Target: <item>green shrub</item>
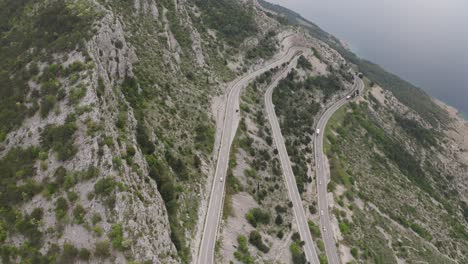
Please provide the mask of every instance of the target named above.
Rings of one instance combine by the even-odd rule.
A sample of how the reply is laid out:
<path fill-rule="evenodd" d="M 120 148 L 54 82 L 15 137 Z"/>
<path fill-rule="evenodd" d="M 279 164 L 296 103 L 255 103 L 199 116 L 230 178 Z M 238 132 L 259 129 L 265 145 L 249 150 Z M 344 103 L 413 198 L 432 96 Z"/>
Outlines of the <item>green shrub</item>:
<path fill-rule="evenodd" d="M 300 68 L 310 70 L 312 69 L 312 64 L 302 55 L 301 55 L 298 60 L 297 65 Z"/>
<path fill-rule="evenodd" d="M 351 231 L 349 231 L 349 227 L 347 223 L 343 222 L 340 222 L 339 225 L 340 230 L 343 234 L 347 234 Z"/>
<path fill-rule="evenodd" d="M 321 236 L 321 232 L 320 229 L 313 221 L 309 220 L 308 223 L 309 229 L 312 235 L 318 238 Z"/>
<path fill-rule="evenodd" d="M 91 221 L 94 226 L 95 225 L 101 221 L 102 219 L 101 215 L 98 213 L 96 212 L 92 214 Z"/>
<path fill-rule="evenodd" d="M 42 220 L 44 213 L 42 208 L 36 208 L 31 212 L 30 216 L 32 220 L 33 218 L 35 221 L 39 221 Z"/>
<path fill-rule="evenodd" d="M 279 239 L 283 239 L 284 235 L 284 234 L 283 230 L 279 230 L 281 231 L 278 231 L 277 236 Z"/>
<path fill-rule="evenodd" d="M 116 249 L 122 251 L 124 248 L 123 227 L 119 224 L 114 224 L 108 234 L 108 236 L 111 240 L 112 246 Z"/>
<path fill-rule="evenodd" d="M 84 180 L 88 180 L 96 177 L 99 176 L 100 172 L 99 168 L 96 167 L 92 165 L 91 166 L 90 165 L 84 174 L 83 173 L 83 178 Z"/>
<path fill-rule="evenodd" d="M 429 241 L 433 240 L 431 235 L 426 229 L 419 225 L 415 223 L 411 223 L 410 226 L 411 229 L 419 235 Z"/>
<path fill-rule="evenodd" d="M 73 263 L 77 257 L 79 253 L 79 250 L 71 244 L 65 243 L 63 247 L 63 251 L 61 256 L 60 258 L 60 262 L 63 263 Z"/>
<path fill-rule="evenodd" d="M 66 121 L 64 125 L 59 126 L 55 125 L 47 125 L 44 129 L 41 134 L 41 144 L 43 148 L 48 149 L 52 148 L 53 150 L 57 152 L 59 160 L 64 161 L 69 159 L 73 157 L 77 151 L 77 148 L 73 145 L 75 131 L 78 130 L 74 121 L 74 117 L 68 116 Z"/>
<path fill-rule="evenodd" d="M 320 239 L 319 239 L 316 241 L 318 249 L 323 252 L 325 251 L 325 247 L 324 242 Z"/>
<path fill-rule="evenodd" d="M 68 193 L 67 191 L 67 197 L 69 201 L 73 203 L 74 202 L 78 199 L 78 195 L 77 193 L 73 191 L 69 191 Z"/>
<path fill-rule="evenodd" d="M 198 125 L 195 129 L 195 136 L 196 148 L 197 148 L 206 152 L 204 153 L 209 153 L 212 151 L 212 147 L 214 143 L 214 138 L 215 132 L 213 126 L 214 125 L 209 124 L 205 121 L 207 123 L 202 123 Z"/>
<path fill-rule="evenodd" d="M 269 247 L 263 243 L 261 234 L 258 231 L 254 230 L 249 235 L 249 242 L 256 247 L 261 251 L 265 253 L 268 253 L 269 251 Z"/>
<path fill-rule="evenodd" d="M 14 228 L 22 235 L 27 239 L 29 240 L 28 243 L 33 247 L 37 247 L 42 243 L 42 239 L 43 235 L 41 231 L 39 229 L 38 221 L 32 217 L 30 216 L 22 216 L 21 214 L 17 214 L 15 219 Z"/>
<path fill-rule="evenodd" d="M 76 61 L 72 63 L 65 69 L 65 75 L 69 75 L 76 72 L 80 72 L 86 69 L 86 65 L 82 62 L 80 61 Z"/>
<path fill-rule="evenodd" d="M 58 220 L 60 220 L 64 219 L 67 214 L 68 208 L 69 208 L 68 205 L 67 201 L 63 197 L 59 197 L 56 202 L 55 205 L 55 213 Z"/>
<path fill-rule="evenodd" d="M 96 90 L 96 95 L 97 93 L 98 98 L 100 98 L 104 95 L 105 91 L 105 87 L 104 82 L 100 76 L 98 79 L 98 86 Z"/>
<path fill-rule="evenodd" d="M 291 237 L 292 241 L 300 243 L 301 241 L 300 234 L 298 232 L 294 232 Z"/>
<path fill-rule="evenodd" d="M 77 205 L 76 205 L 73 211 L 73 214 L 78 224 L 80 224 L 84 223 L 84 217 L 86 213 L 85 209 L 79 204 Z"/>
<path fill-rule="evenodd" d="M 49 113 L 54 107 L 56 103 L 56 97 L 51 95 L 46 95 L 41 101 L 41 106 L 40 104 L 41 110 L 41 112 L 40 113 L 43 118 L 47 117 Z"/>
<path fill-rule="evenodd" d="M 99 180 L 98 180 L 94 186 L 94 191 L 96 195 L 105 196 L 107 196 L 112 193 L 116 186 L 116 183 L 114 179 L 110 177 L 106 177 Z"/>
<path fill-rule="evenodd" d="M 91 253 L 90 252 L 88 249 L 84 248 L 80 249 L 80 250 L 78 254 L 79 258 L 84 261 L 88 261 L 90 258 Z"/>
<path fill-rule="evenodd" d="M 248 221 L 252 226 L 257 227 L 257 225 L 264 224 L 269 224 L 270 222 L 270 213 L 267 211 L 263 211 L 262 209 L 258 208 L 253 208 L 252 210 L 251 208 L 245 216 Z"/>
<path fill-rule="evenodd" d="M 234 253 L 235 258 L 241 262 L 245 264 L 252 264 L 254 263 L 252 258 L 248 250 L 247 242 L 247 238 L 245 236 L 241 235 L 240 234 L 237 238 L 238 244 L 237 251 L 235 252 Z"/>
<path fill-rule="evenodd" d="M 282 225 L 283 223 L 283 219 L 281 215 L 279 213 L 275 219 L 275 224 L 278 225 Z"/>
<path fill-rule="evenodd" d="M 185 163 L 181 158 L 177 157 L 170 151 L 166 151 L 165 156 L 166 161 L 173 170 L 180 180 L 187 180 L 189 177 L 189 172 L 187 167 Z"/>
<path fill-rule="evenodd" d="M 64 179 L 63 186 L 66 190 L 76 185 L 78 181 L 76 173 L 68 173 L 65 177 Z"/>
<path fill-rule="evenodd" d="M 102 227 L 96 225 L 96 227 L 95 225 L 92 229 L 95 234 L 99 237 L 101 237 L 103 235 L 104 231 L 102 228 Z"/>
<path fill-rule="evenodd" d="M 69 97 L 69 101 L 70 105 L 75 105 L 79 103 L 82 98 L 86 95 L 87 90 L 85 86 L 83 85 L 79 85 L 75 88 L 71 89 Z"/>
<path fill-rule="evenodd" d="M 327 264 L 328 262 L 327 258 L 325 254 L 320 254 L 319 257 L 320 264 Z"/>
<path fill-rule="evenodd" d="M 7 227 L 5 223 L 2 221 L 0 221 L 0 243 L 2 243 L 6 240 L 8 233 Z"/>
<path fill-rule="evenodd" d="M 301 247 L 297 242 L 293 242 L 290 246 L 291 256 L 292 254 L 292 260 L 294 264 L 303 264 L 307 263 L 305 255 Z"/>
<path fill-rule="evenodd" d="M 99 258 L 108 258 L 110 255 L 110 243 L 107 241 L 100 241 L 95 244 L 95 248 L 94 255 Z"/>

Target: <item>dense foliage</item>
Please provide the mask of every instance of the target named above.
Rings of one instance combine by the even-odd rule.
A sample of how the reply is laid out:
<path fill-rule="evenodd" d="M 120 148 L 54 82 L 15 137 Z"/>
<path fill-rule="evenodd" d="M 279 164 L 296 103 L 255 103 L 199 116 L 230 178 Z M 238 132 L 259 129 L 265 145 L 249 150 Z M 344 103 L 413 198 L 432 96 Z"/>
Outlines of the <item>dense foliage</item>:
<path fill-rule="evenodd" d="M 253 7 L 246 8 L 246 4 L 242 4 L 237 0 L 195 0 L 196 4 L 202 11 L 202 18 L 204 22 L 210 28 L 216 29 L 223 38 L 231 45 L 236 47 L 240 45 L 244 40 L 246 38 L 253 35 L 257 32 L 257 28 L 254 17 Z"/>
<path fill-rule="evenodd" d="M 298 60 L 297 63 L 298 68 L 304 69 L 307 70 L 311 70 L 312 68 L 312 64 L 302 55 L 301 55 Z M 316 53 L 315 51 L 314 53 Z"/>
<path fill-rule="evenodd" d="M 252 226 L 257 227 L 258 225 L 265 224 L 269 224 L 271 219 L 270 213 L 267 211 L 263 210 L 259 208 L 252 208 L 254 209 L 250 209 L 245 216 L 248 221 Z"/>
<path fill-rule="evenodd" d="M 77 148 L 74 144 L 74 134 L 77 128 L 75 122 L 75 116 L 69 116 L 66 120 L 64 125 L 59 126 L 55 125 L 47 125 L 41 134 L 41 146 L 47 150 L 52 149 L 57 152 L 58 159 L 62 161 L 68 160 L 74 156 L 77 151 Z"/>
<path fill-rule="evenodd" d="M 292 167 L 296 180 L 299 192 L 304 192 L 306 183 L 312 181 L 307 176 L 307 162 L 305 158 L 306 152 L 311 153 L 312 149 L 307 147 L 302 150 L 300 148 L 308 145 L 311 141 L 311 134 L 313 134 L 314 117 L 320 109 L 320 105 L 314 95 L 314 91 L 321 90 L 326 94 L 330 95 L 338 89 L 341 89 L 341 85 L 337 79 L 333 77 L 322 77 L 308 78 L 304 81 L 296 80 L 297 73 L 293 70 L 287 77 L 279 82 L 273 93 L 273 102 L 277 114 L 280 118 L 280 125 L 283 133 L 286 137 L 286 145 L 288 153 L 293 163 Z"/>
<path fill-rule="evenodd" d="M 278 44 L 276 38 L 275 40 L 276 32 L 272 31 L 269 31 L 265 36 L 260 39 L 258 45 L 247 51 L 246 56 L 249 59 L 253 59 L 257 58 L 268 59 L 272 57 L 275 53 L 277 50 L 277 46 Z"/>
<path fill-rule="evenodd" d="M 249 242 L 261 251 L 265 253 L 268 253 L 269 251 L 269 247 L 263 242 L 261 234 L 257 231 L 255 230 L 249 233 Z"/>
<path fill-rule="evenodd" d="M 247 264 L 252 264 L 254 263 L 253 259 L 248 250 L 247 242 L 247 238 L 244 236 L 240 235 L 237 239 L 238 245 L 236 253 L 235 251 L 234 254 L 235 258 L 242 263 Z"/>

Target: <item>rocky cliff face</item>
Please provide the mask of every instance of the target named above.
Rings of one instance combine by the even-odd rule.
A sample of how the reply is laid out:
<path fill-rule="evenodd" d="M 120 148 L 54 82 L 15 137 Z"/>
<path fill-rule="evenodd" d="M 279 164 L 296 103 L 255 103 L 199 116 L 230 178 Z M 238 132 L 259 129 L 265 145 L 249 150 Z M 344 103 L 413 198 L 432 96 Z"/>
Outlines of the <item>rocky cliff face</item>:
<path fill-rule="evenodd" d="M 81 47 L 71 45 L 62 50 L 50 51 L 49 58 L 45 58 L 39 53 L 25 66 L 30 68 L 37 64 L 38 71 L 29 78 L 25 105 L 36 97 L 40 102 L 40 110 L 25 118 L 22 123 L 7 134 L 2 147 L 2 172 L 11 169 L 10 156 L 20 158 L 19 163 L 27 161 L 20 155 L 15 153 L 19 148 L 38 153 L 29 164 L 18 164 L 18 169 L 26 165 L 32 167 L 23 180 L 16 181 L 16 188 L 32 188 L 31 194 L 21 199 L 15 219 L 4 218 L 0 220 L 6 235 L 2 243 L 10 253 L 2 256 L 4 262 L 28 259 L 20 252 L 25 245 L 39 250 L 30 258 L 35 259 L 45 258 L 58 260 L 73 259 L 91 260 L 100 258 L 104 261 L 123 263 L 129 260 L 149 261 L 153 263 L 169 263 L 177 260 L 177 251 L 170 237 L 170 229 L 165 205 L 154 181 L 149 178 L 147 162 L 138 145 L 135 132 L 137 124 L 133 111 L 121 91 L 116 88 L 124 78 L 134 76 L 133 65 L 139 61 L 135 49 L 127 40 L 121 17 L 102 4 L 89 1 L 66 1 L 63 5 L 53 1 L 25 2 L 21 15 L 33 20 L 58 8 L 70 15 L 62 21 L 51 21 L 51 23 L 68 23 L 93 10 L 88 19 L 95 20 L 89 26 L 86 38 L 79 39 Z M 8 214 L 13 209 L 8 208 L 8 197 L 2 197 L 2 207 Z M 52 110 L 45 112 L 47 96 L 53 103 Z M 71 25 L 70 32 L 82 30 Z M 31 13 L 30 9 L 35 9 L 39 14 Z M 29 49 L 35 48 L 34 40 Z M 38 239 L 37 245 L 30 242 Z M 46 90 L 57 89 L 55 93 Z M 18 174 L 21 170 L 11 172 Z M 61 14 L 47 14 L 57 16 Z"/>

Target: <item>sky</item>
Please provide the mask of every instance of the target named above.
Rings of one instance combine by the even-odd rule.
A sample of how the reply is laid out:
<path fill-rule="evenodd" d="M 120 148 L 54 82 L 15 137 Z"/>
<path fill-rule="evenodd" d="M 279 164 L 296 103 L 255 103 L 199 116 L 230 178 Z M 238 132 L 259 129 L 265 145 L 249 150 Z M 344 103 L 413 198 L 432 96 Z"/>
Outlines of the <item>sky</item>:
<path fill-rule="evenodd" d="M 347 43 L 355 53 L 380 65 L 390 71 L 420 87 L 431 95 L 455 107 L 468 115 L 468 0 L 334 0 L 266 0 L 281 5 L 295 11 L 322 28 Z"/>

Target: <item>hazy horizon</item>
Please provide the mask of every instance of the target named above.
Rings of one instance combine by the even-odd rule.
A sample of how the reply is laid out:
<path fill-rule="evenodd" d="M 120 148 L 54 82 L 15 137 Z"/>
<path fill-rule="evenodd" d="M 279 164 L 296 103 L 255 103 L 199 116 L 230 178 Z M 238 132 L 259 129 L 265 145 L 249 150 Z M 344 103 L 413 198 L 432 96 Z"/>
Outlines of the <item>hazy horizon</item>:
<path fill-rule="evenodd" d="M 468 53 L 466 49 L 468 45 L 468 1 L 462 0 L 448 0 L 444 1 L 428 0 L 415 0 L 411 1 L 403 0 L 384 1 L 366 0 L 347 1 L 331 0 L 327 1 L 301 0 L 267 0 L 273 3 L 282 5 L 300 14 L 348 44 L 353 51 L 361 57 L 372 61 L 403 78 L 420 87 L 432 96 L 454 106 L 468 117 Z"/>

